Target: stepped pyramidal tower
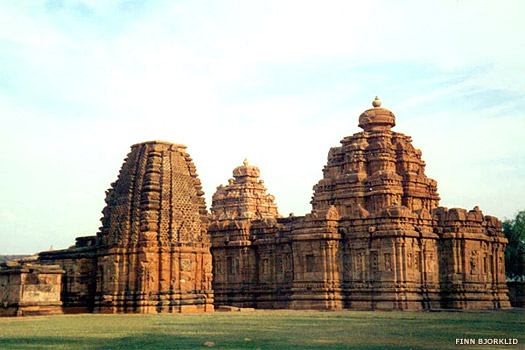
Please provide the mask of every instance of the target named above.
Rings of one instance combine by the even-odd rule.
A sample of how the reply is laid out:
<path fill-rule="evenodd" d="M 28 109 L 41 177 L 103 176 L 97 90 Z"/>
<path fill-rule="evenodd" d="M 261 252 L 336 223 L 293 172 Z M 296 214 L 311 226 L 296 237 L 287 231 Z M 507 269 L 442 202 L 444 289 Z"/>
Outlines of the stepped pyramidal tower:
<path fill-rule="evenodd" d="M 77 245 L 67 250 L 40 253 L 40 260 L 58 263 L 66 270 L 65 305 L 82 309 L 86 305 L 94 311 L 103 313 L 126 312 L 148 313 L 153 312 L 180 312 L 213 311 L 211 243 L 207 233 L 208 218 L 200 182 L 193 162 L 186 150 L 186 146 L 158 141 L 153 141 L 133 145 L 122 167 L 117 180 L 107 192 L 106 205 L 103 211 L 102 226 L 96 237 L 77 238 Z"/>
<path fill-rule="evenodd" d="M 328 157 L 328 163 L 323 170 L 324 177 L 314 188 L 314 194 L 312 205 L 314 210 L 322 210 L 334 205 L 341 215 L 348 215 L 380 212 L 384 208 L 390 206 L 404 206 L 412 211 L 419 210 L 429 211 L 437 207 L 440 199 L 437 193 L 437 182 L 427 177 L 424 172 L 425 163 L 421 158 L 421 152 L 413 147 L 411 137 L 391 130 L 395 125 L 395 115 L 389 110 L 381 107 L 381 102 L 376 98 L 373 103 L 374 108 L 364 111 L 359 118 L 359 125 L 363 131 L 342 139 L 340 147 L 335 147 L 330 150 Z"/>
<path fill-rule="evenodd" d="M 252 172 L 251 184 L 260 172 L 241 167 L 234 170 L 234 178 L 226 187 L 219 187 L 213 199 L 210 232 L 212 238 L 214 259 L 214 286 L 217 304 L 223 304 L 264 308 L 335 309 L 349 308 L 358 309 L 509 308 L 504 269 L 504 251 L 506 240 L 503 235 L 501 222 L 494 217 L 483 215 L 477 206 L 471 210 L 440 207 L 436 181 L 425 176 L 425 163 L 421 158 L 421 151 L 414 148 L 410 137 L 391 130 L 395 125 L 395 115 L 389 110 L 381 107 L 381 101 L 376 97 L 371 108 L 360 114 L 359 125 L 363 131 L 342 139 L 341 146 L 330 148 L 322 179 L 315 185 L 311 213 L 298 217 L 279 218 L 276 210 L 269 214 L 264 207 L 224 204 L 230 201 L 234 203 L 256 203 L 265 196 L 242 188 L 244 181 L 235 174 Z"/>
<path fill-rule="evenodd" d="M 229 184 L 225 186 L 220 185 L 213 197 L 213 202 L 212 213 L 221 221 L 231 219 L 250 219 L 273 218 L 279 216 L 277 206 L 274 202 L 274 196 L 266 193 L 267 189 L 264 186 L 264 181 L 259 179 L 260 175 L 260 171 L 257 167 L 250 165 L 246 158 L 242 165 L 233 170 L 233 179 L 229 179 Z"/>
<path fill-rule="evenodd" d="M 218 186 L 212 200 L 212 222 L 210 231 L 214 238 L 213 244 L 214 274 L 213 288 L 221 305 L 233 305 L 245 307 L 257 307 L 274 308 L 279 306 L 283 293 L 278 293 L 264 283 L 264 279 L 260 277 L 260 272 L 264 273 L 270 265 L 268 258 L 282 255 L 276 250 L 285 249 L 289 247 L 272 244 L 267 248 L 275 251 L 268 255 L 253 248 L 260 243 L 264 244 L 261 240 L 254 241 L 255 233 L 262 229 L 264 233 L 268 225 L 272 227 L 276 225 L 276 219 L 280 217 L 273 195 L 269 194 L 264 186 L 264 181 L 259 179 L 260 170 L 245 160 L 241 166 L 236 167 L 233 171 L 233 177 L 226 186 Z M 253 301 L 256 291 L 261 291 L 261 301 L 258 305 Z M 281 261 L 278 266 L 285 266 L 285 262 Z M 271 229 L 270 235 L 277 233 Z"/>

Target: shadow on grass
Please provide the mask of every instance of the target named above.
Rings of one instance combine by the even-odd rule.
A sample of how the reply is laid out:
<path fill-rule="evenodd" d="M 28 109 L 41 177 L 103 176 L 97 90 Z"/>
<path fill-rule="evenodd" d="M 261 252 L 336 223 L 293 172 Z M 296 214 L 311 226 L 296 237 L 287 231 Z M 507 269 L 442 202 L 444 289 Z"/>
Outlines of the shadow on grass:
<path fill-rule="evenodd" d="M 207 341 L 212 341 L 216 344 L 211 348 L 218 349 L 351 349 L 374 350 L 384 349 L 401 350 L 410 350 L 430 349 L 426 347 L 378 345 L 362 344 L 327 344 L 300 342 L 289 343 L 281 341 L 278 339 L 262 339 L 246 341 L 245 340 L 227 339 L 218 340 L 175 336 L 176 335 L 160 335 L 144 334 L 139 336 L 131 336 L 111 339 L 91 338 L 57 337 L 46 337 L 4 338 L 0 340 L 0 347 L 3 349 L 211 349 L 203 344 Z"/>
<path fill-rule="evenodd" d="M 123 337 L 110 339 L 106 338 L 99 338 L 53 337 L 49 337 L 1 338 L 0 343 L 0 349 L 186 349 L 204 347 L 203 342 L 196 339 L 174 336 L 168 336 L 150 335 L 146 334 L 144 335 Z"/>

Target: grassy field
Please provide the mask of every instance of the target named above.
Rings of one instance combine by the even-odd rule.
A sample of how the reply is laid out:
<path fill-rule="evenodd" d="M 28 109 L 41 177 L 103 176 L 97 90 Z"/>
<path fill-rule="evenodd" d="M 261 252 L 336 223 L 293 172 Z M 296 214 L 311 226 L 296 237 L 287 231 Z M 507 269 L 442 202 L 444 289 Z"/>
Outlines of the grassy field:
<path fill-rule="evenodd" d="M 525 349 L 525 312 L 514 310 L 498 312 L 363 312 L 351 311 L 329 312 L 303 311 L 266 311 L 202 314 L 102 315 L 76 315 L 18 318 L 0 318 L 0 349 L 192 349 L 205 348 L 204 342 L 214 342 L 214 348 L 225 349 L 336 349 L 459 349 L 496 349 L 500 348 Z M 455 345 L 455 338 L 518 338 L 521 344 L 502 346 Z"/>

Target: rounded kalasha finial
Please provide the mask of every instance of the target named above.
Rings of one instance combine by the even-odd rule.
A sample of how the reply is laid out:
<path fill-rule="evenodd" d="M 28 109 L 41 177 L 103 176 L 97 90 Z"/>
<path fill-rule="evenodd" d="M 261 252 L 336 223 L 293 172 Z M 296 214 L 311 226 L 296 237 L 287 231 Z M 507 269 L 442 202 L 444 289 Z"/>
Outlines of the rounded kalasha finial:
<path fill-rule="evenodd" d="M 247 158 L 246 156 L 243 162 L 243 165 L 246 166 L 250 163 L 248 162 Z"/>
<path fill-rule="evenodd" d="M 378 97 L 379 96 L 376 96 L 372 104 L 374 108 L 375 107 L 376 108 L 381 106 L 381 102 Z"/>

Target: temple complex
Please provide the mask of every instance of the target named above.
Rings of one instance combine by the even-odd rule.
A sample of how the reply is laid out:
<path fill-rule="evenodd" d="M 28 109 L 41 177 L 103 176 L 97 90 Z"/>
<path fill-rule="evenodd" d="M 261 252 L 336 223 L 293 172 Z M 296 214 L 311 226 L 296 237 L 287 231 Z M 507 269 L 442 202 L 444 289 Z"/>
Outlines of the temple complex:
<path fill-rule="evenodd" d="M 360 114 L 358 122 L 363 131 L 341 139 L 341 145 L 330 149 L 322 179 L 313 187 L 312 211 L 304 216 L 281 217 L 274 196 L 268 193 L 257 167 L 247 161 L 233 170 L 233 177 L 226 186 L 218 186 L 212 200 L 211 215 L 207 211 L 196 169 L 184 145 L 153 141 L 133 145 L 116 180 L 107 192 L 100 231 L 96 235 L 77 238 L 75 245 L 67 249 L 42 252 L 30 264 L 14 263 L 0 267 L 0 312 L 4 315 L 65 312 L 130 313 L 212 312 L 215 307 L 314 309 L 375 309 L 398 310 L 427 309 L 497 309 L 510 307 L 505 280 L 504 249 L 507 241 L 502 234 L 502 223 L 497 218 L 483 214 L 477 206 L 471 210 L 440 207 L 436 181 L 427 177 L 421 151 L 415 148 L 410 137 L 394 131 L 395 117 L 376 97 L 371 108 Z"/>
<path fill-rule="evenodd" d="M 413 147 L 410 137 L 391 130 L 395 125 L 395 117 L 376 97 L 372 108 L 360 114 L 359 125 L 363 131 L 342 139 L 341 146 L 330 148 L 322 179 L 315 185 L 311 212 L 305 216 L 281 218 L 278 214 L 272 196 L 266 193 L 259 176 L 259 169 L 246 163 L 234 170 L 233 177 L 225 187 L 219 186 L 212 202 L 212 220 L 209 231 L 212 238 L 214 262 L 214 288 L 216 304 L 264 308 L 330 309 L 358 309 L 509 308 L 504 269 L 504 251 L 506 240 L 502 233 L 502 224 L 497 218 L 483 215 L 477 206 L 471 210 L 439 207 L 437 183 L 425 175 L 425 163 L 421 158 L 421 152 Z"/>

